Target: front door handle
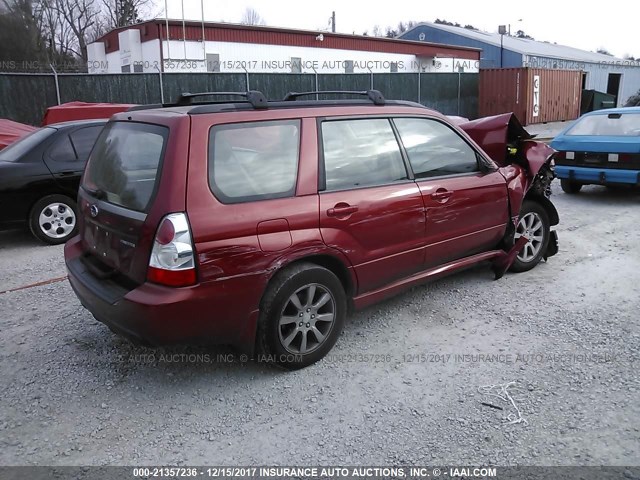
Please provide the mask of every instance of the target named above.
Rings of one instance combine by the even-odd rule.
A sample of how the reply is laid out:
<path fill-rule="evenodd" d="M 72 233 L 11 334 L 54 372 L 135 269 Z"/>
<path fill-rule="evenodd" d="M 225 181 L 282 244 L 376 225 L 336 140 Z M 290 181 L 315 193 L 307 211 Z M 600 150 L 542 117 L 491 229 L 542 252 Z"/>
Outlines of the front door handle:
<path fill-rule="evenodd" d="M 443 188 L 439 188 L 435 192 L 431 194 L 431 198 L 436 201 L 440 203 L 444 203 L 447 202 L 454 192 L 450 191 L 449 191 Z"/>
<path fill-rule="evenodd" d="M 327 210 L 327 216 L 332 217 L 345 217 L 350 215 L 358 211 L 358 206 L 353 206 L 343 202 L 340 202 L 333 207 Z"/>

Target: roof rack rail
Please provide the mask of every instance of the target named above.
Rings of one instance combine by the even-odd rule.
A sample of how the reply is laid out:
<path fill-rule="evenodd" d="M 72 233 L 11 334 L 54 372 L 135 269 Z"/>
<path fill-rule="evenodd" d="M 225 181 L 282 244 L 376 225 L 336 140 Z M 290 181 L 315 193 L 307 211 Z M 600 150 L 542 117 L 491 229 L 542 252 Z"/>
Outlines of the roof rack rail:
<path fill-rule="evenodd" d="M 246 101 L 251 104 L 254 109 L 261 109 L 268 108 L 268 102 L 265 96 L 262 92 L 255 90 L 250 90 L 246 92 L 210 92 L 192 93 L 186 92 L 181 94 L 178 98 L 175 104 L 177 106 L 183 106 L 192 105 L 192 99 L 197 97 L 208 96 L 237 96 L 246 98 Z"/>
<path fill-rule="evenodd" d="M 295 101 L 298 97 L 323 94 L 345 94 L 366 96 L 376 105 L 385 105 L 386 100 L 380 91 L 372 89 L 364 91 L 343 91 L 339 90 L 325 91 L 294 92 L 288 92 L 284 98 L 284 101 Z"/>

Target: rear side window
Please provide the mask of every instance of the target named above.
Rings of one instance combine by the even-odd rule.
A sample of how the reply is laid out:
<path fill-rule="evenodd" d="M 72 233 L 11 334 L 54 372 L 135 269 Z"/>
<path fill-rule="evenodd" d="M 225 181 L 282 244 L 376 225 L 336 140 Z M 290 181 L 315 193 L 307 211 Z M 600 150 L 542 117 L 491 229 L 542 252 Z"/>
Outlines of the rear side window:
<path fill-rule="evenodd" d="M 464 139 L 449 127 L 438 121 L 421 118 L 398 118 L 394 120 L 406 151 L 416 179 L 465 173 L 475 172 L 479 170 L 478 159 L 475 151 Z"/>
<path fill-rule="evenodd" d="M 48 152 L 49 157 L 53 160 L 63 162 L 72 162 L 77 160 L 76 154 L 72 145 L 68 134 L 64 134 L 57 138 L 54 143 L 50 148 Z"/>
<path fill-rule="evenodd" d="M 86 160 L 98 137 L 103 128 L 102 126 L 93 126 L 89 127 L 85 127 L 77 130 L 69 134 L 79 160 Z"/>
<path fill-rule="evenodd" d="M 83 180 L 83 188 L 105 201 L 130 209 L 143 212 L 147 210 L 154 193 L 169 131 L 167 127 L 156 125 L 128 122 L 114 122 L 107 125 L 98 139 L 88 161 Z"/>
<path fill-rule="evenodd" d="M 322 123 L 322 136 L 324 163 L 325 186 L 327 191 L 388 184 L 408 179 L 407 174 L 398 143 L 388 119 L 363 119 L 351 120 L 326 121 Z"/>
<path fill-rule="evenodd" d="M 289 197 L 295 194 L 298 164 L 300 137 L 300 120 L 284 120 L 219 125 L 210 129 L 209 148 L 209 184 L 214 194 L 222 203 L 235 203 Z"/>

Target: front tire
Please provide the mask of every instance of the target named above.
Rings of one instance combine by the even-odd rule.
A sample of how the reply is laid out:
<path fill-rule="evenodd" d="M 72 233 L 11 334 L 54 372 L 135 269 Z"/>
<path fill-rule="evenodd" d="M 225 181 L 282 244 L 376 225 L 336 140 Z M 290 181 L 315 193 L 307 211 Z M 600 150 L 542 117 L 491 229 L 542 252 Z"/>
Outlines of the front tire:
<path fill-rule="evenodd" d="M 35 237 L 48 244 L 55 245 L 64 243 L 72 237 L 77 234 L 78 229 L 77 222 L 77 206 L 75 201 L 65 195 L 55 194 L 46 196 L 37 201 L 32 208 L 29 215 L 29 226 L 32 233 Z"/>
<path fill-rule="evenodd" d="M 561 179 L 561 187 L 564 192 L 568 194 L 575 194 L 579 193 L 583 185 L 580 183 L 566 179 Z"/>
<path fill-rule="evenodd" d="M 347 301 L 344 289 L 339 279 L 330 270 L 311 263 L 300 263 L 285 269 L 277 274 L 271 281 L 263 298 L 257 336 L 257 349 L 266 360 L 291 370 L 303 368 L 316 362 L 325 356 L 333 347 L 342 331 L 347 311 Z"/>
<path fill-rule="evenodd" d="M 550 223 L 548 215 L 543 206 L 536 202 L 529 200 L 524 200 L 520 213 L 519 220 L 514 237 L 514 243 L 524 234 L 529 240 L 517 257 L 510 269 L 514 272 L 523 272 L 533 269 L 540 261 L 546 252 L 550 237 Z"/>

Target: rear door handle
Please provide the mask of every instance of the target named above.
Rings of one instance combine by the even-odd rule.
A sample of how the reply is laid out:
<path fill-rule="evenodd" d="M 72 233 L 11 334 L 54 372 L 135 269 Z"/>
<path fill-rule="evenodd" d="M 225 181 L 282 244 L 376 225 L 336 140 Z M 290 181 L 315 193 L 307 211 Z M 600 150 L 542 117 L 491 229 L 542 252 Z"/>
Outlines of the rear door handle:
<path fill-rule="evenodd" d="M 70 176 L 78 173 L 74 171 L 62 171 L 57 173 L 59 174 L 57 175 L 64 176 Z"/>
<path fill-rule="evenodd" d="M 432 199 L 437 201 L 441 203 L 444 203 L 449 200 L 453 193 L 452 191 L 449 191 L 443 188 L 441 188 L 436 190 L 436 192 L 432 193 L 431 196 Z"/>
<path fill-rule="evenodd" d="M 358 211 L 358 206 L 352 206 L 348 204 L 344 203 L 337 203 L 334 207 L 327 210 L 327 216 L 332 217 L 344 217 L 352 214 Z"/>

